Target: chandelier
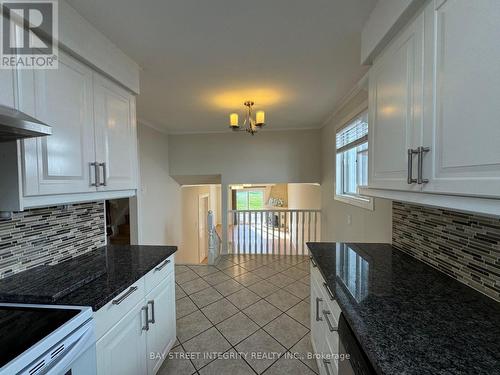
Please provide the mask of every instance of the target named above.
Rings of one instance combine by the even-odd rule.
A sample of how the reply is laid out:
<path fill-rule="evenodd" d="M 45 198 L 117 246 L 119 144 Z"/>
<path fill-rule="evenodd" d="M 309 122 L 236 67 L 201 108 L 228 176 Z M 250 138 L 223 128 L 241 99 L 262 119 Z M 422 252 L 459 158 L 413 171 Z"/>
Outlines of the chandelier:
<path fill-rule="evenodd" d="M 230 113 L 230 128 L 234 131 L 246 131 L 252 135 L 253 135 L 261 128 L 265 125 L 265 112 L 260 110 L 255 113 L 255 119 L 253 118 L 252 107 L 256 104 L 252 101 L 246 101 L 242 104 L 247 107 L 244 122 L 241 128 L 238 121 L 238 113 Z"/>

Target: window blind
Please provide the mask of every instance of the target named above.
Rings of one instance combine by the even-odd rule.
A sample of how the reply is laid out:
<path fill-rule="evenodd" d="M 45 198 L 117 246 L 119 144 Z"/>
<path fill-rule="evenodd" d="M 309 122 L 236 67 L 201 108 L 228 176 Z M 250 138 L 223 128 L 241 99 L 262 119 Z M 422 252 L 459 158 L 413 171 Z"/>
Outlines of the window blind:
<path fill-rule="evenodd" d="M 368 141 L 368 123 L 367 119 L 368 115 L 366 111 L 362 114 L 345 127 L 339 130 L 336 135 L 336 147 L 337 153 L 343 152 L 347 150 L 357 146 Z"/>

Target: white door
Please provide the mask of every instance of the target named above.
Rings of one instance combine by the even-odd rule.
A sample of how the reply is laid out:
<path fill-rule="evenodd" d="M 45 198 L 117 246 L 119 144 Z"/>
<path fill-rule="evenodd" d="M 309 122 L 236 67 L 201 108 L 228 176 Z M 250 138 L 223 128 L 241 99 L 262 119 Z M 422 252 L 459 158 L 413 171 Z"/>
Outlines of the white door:
<path fill-rule="evenodd" d="M 148 375 L 156 374 L 163 361 L 164 356 L 172 347 L 176 339 L 175 293 L 175 285 L 174 274 L 172 271 L 169 276 L 157 286 L 154 290 L 150 292 L 146 298 L 149 308 L 150 319 L 154 313 L 154 323 L 150 323 L 150 328 L 147 334 L 147 354 L 154 353 L 155 359 L 148 358 Z"/>
<path fill-rule="evenodd" d="M 426 111 L 424 145 L 430 147 L 431 151 L 424 159 L 424 177 L 430 180 L 423 191 L 455 194 L 500 197 L 500 18 L 500 2 L 496 0 L 471 1 L 467 0 L 440 0 L 426 8 L 426 35 L 430 36 L 426 48 L 426 64 L 429 68 L 426 72 L 426 86 L 434 88 L 426 98 L 425 104 L 430 110 Z"/>
<path fill-rule="evenodd" d="M 422 118 L 421 109 L 423 92 L 422 77 L 423 33 L 424 29 L 423 16 L 420 16 L 411 24 L 396 38 L 370 70 L 369 81 L 369 187 L 404 190 L 420 190 L 416 183 L 408 184 L 408 149 L 415 149 L 421 141 Z M 417 166 L 416 159 L 412 166 Z M 414 175 L 416 179 L 416 170 Z"/>
<path fill-rule="evenodd" d="M 199 247 L 199 263 L 203 262 L 208 256 L 208 229 L 207 225 L 209 206 L 209 195 L 200 195 L 199 200 L 199 216 L 198 220 L 199 240 L 198 249 Z"/>
<path fill-rule="evenodd" d="M 136 175 L 137 148 L 136 144 L 135 97 L 114 83 L 94 73 L 94 102 L 96 133 L 96 154 L 97 160 L 100 164 L 101 184 L 100 190 L 124 190 L 137 188 Z"/>
<path fill-rule="evenodd" d="M 146 374 L 147 364 L 146 339 L 147 334 L 143 327 L 145 324 L 145 311 L 142 310 L 143 302 L 136 305 L 122 320 L 102 337 L 96 344 L 97 364 L 97 375 L 129 375 Z"/>
<path fill-rule="evenodd" d="M 20 76 L 20 82 L 19 103 L 20 109 L 52 127 L 52 136 L 28 139 L 23 141 L 24 175 L 24 196 L 36 195 L 74 193 L 95 191 L 96 187 L 92 186 L 94 173 L 90 164 L 95 161 L 92 89 L 92 70 L 60 51 L 59 58 L 59 69 L 49 70 L 21 71 Z"/>

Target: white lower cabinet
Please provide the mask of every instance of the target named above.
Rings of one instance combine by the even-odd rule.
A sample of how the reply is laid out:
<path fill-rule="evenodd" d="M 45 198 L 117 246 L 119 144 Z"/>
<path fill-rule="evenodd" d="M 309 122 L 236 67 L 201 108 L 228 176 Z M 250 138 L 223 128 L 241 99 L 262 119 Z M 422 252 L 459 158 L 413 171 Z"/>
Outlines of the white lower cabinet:
<path fill-rule="evenodd" d="M 320 375 L 338 375 L 338 362 L 336 358 L 339 352 L 339 337 L 337 331 L 340 308 L 337 302 L 331 298 L 324 284 L 324 280 L 316 266 L 311 263 L 311 299 L 310 303 L 311 309 L 311 340 L 317 363 Z"/>
<path fill-rule="evenodd" d="M 117 324 L 100 339 L 96 345 L 97 359 L 97 373 L 104 375 L 131 375 L 146 374 L 145 370 L 147 365 L 147 354 L 146 350 L 147 332 L 142 329 L 146 319 L 143 307 L 143 303 L 139 303 Z"/>
<path fill-rule="evenodd" d="M 168 263 L 169 267 L 162 267 L 162 263 L 118 296 L 94 314 L 98 339 L 96 347 L 97 353 L 97 375 L 155 375 L 160 368 L 168 352 L 172 348 L 176 338 L 175 311 L 175 285 L 172 256 Z M 158 284 L 148 286 L 148 281 L 158 275 L 164 275 L 163 280 Z M 130 308 L 131 302 L 140 301 Z M 123 310 L 129 310 L 123 317 Z M 168 273 L 161 273 L 166 269 Z"/>
<path fill-rule="evenodd" d="M 167 279 L 155 288 L 146 298 L 150 311 L 150 318 L 155 317 L 151 321 L 147 335 L 148 374 L 156 374 L 162 363 L 168 351 L 173 345 L 176 339 L 175 320 L 172 316 L 175 312 L 175 290 L 174 273 L 172 272 Z"/>

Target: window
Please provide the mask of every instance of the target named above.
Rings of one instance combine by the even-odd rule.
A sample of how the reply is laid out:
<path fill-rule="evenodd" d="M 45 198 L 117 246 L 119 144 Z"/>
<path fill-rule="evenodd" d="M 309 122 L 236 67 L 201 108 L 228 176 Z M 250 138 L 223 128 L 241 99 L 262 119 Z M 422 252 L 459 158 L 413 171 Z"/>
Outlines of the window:
<path fill-rule="evenodd" d="M 337 132 L 336 137 L 336 178 L 335 199 L 369 209 L 373 209 L 373 200 L 358 193 L 358 186 L 368 185 L 368 130 L 367 111 L 365 111 Z"/>
<path fill-rule="evenodd" d="M 236 210 L 262 210 L 264 207 L 264 190 L 250 190 L 244 189 L 246 190 L 237 190 L 236 195 Z"/>

